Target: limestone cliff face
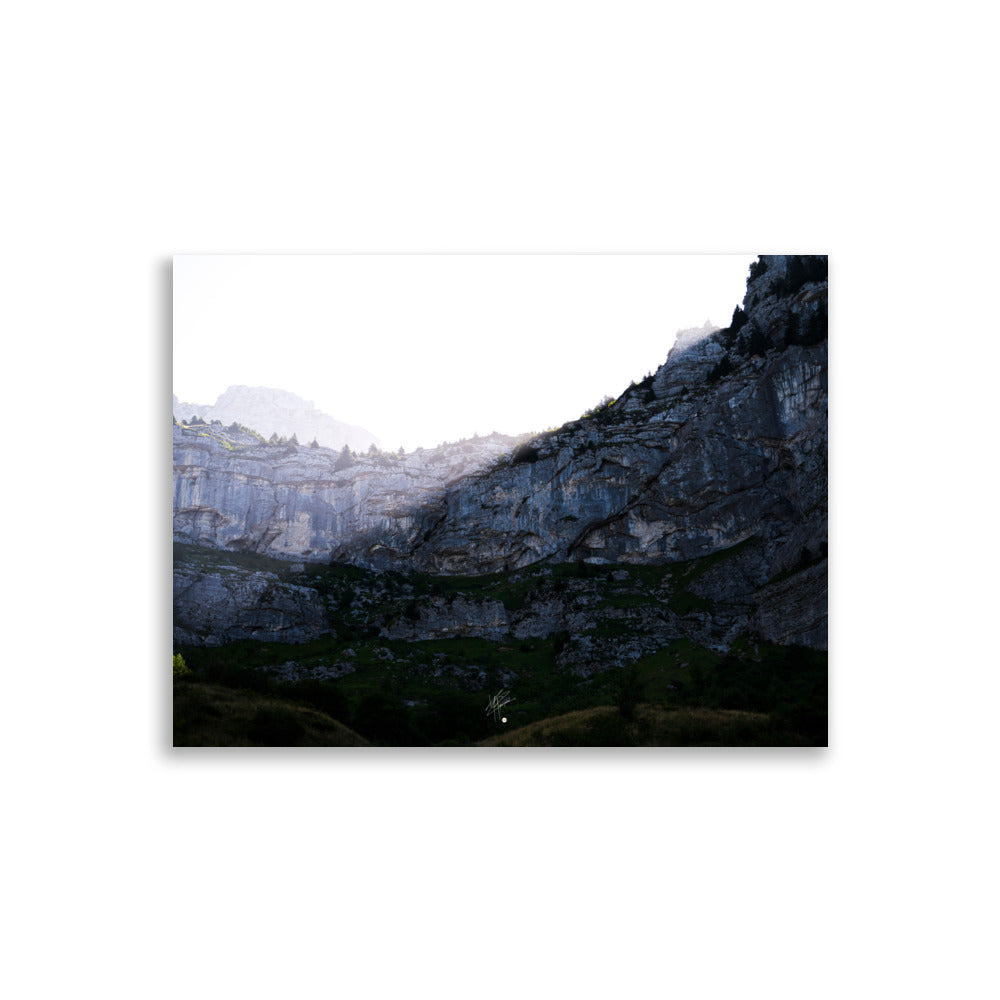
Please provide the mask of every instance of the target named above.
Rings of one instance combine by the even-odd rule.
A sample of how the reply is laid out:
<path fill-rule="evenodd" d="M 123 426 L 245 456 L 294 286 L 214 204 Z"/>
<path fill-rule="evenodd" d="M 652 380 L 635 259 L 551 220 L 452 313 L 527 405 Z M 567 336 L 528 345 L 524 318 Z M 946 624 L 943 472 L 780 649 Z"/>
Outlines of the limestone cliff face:
<path fill-rule="evenodd" d="M 337 420 L 316 409 L 314 404 L 290 392 L 272 388 L 237 385 L 229 387 L 212 406 L 182 402 L 174 395 L 173 410 L 175 420 L 180 421 L 198 417 L 207 422 L 216 420 L 227 426 L 236 423 L 257 431 L 267 439 L 273 434 L 289 438 L 294 434 L 304 445 L 315 439 L 321 446 L 339 449 L 346 445 L 354 450 L 367 450 L 373 443 L 379 445 L 379 440 L 370 431 Z"/>
<path fill-rule="evenodd" d="M 727 330 L 684 330 L 662 366 L 653 375 L 630 387 L 607 409 L 525 442 L 497 437 L 414 455 L 365 459 L 348 468 L 337 468 L 338 453 L 324 449 L 266 447 L 235 438 L 218 427 L 175 428 L 174 531 L 177 541 L 314 561 L 339 560 L 371 569 L 419 570 L 433 574 L 469 575 L 518 570 L 536 563 L 669 564 L 727 554 L 684 585 L 694 599 L 716 603 L 716 611 L 701 625 L 688 614 L 683 629 L 676 622 L 636 624 L 637 634 L 703 634 L 722 644 L 747 627 L 774 641 L 826 645 L 827 440 L 827 286 L 825 257 L 763 256 L 752 269 L 744 301 Z M 428 633 L 531 635 L 578 626 L 570 607 L 530 608 L 519 616 L 461 606 L 422 609 Z M 401 622 L 392 633 L 401 635 L 412 626 Z"/>
<path fill-rule="evenodd" d="M 181 561 L 174 564 L 174 638 L 176 642 L 200 645 L 218 645 L 224 642 L 248 639 L 288 642 L 303 642 L 327 634 L 329 630 L 326 608 L 316 591 L 282 582 L 274 573 L 241 571 L 229 568 L 206 571 L 197 565 Z"/>
<path fill-rule="evenodd" d="M 817 553 L 827 538 L 827 408 L 826 279 L 820 277 L 797 286 L 788 277 L 788 257 L 764 257 L 760 274 L 749 282 L 742 315 L 728 331 L 684 330 L 666 361 L 651 378 L 631 387 L 605 411 L 533 440 L 485 472 L 467 478 L 448 491 L 432 529 L 415 544 L 405 533 L 381 532 L 364 539 L 353 558 L 370 566 L 387 567 L 402 561 L 429 572 L 459 574 L 492 572 L 524 567 L 542 559 L 619 563 L 662 563 L 697 558 L 754 538 L 757 564 L 745 570 L 760 583 L 797 562 L 804 548 Z"/>
<path fill-rule="evenodd" d="M 339 452 L 324 448 L 267 445 L 217 425 L 174 426 L 174 539 L 234 551 L 250 551 L 279 557 L 318 561 L 363 559 L 366 538 L 394 539 L 402 547 L 414 547 L 437 518 L 450 484 L 497 458 L 517 440 L 498 435 L 404 455 L 364 455 L 346 464 Z"/>

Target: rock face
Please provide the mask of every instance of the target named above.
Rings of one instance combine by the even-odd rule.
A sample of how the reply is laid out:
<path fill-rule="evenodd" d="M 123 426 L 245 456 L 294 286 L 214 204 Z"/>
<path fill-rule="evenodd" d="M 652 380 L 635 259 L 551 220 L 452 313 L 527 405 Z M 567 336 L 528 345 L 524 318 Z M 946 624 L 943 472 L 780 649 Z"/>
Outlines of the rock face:
<path fill-rule="evenodd" d="M 364 455 L 352 460 L 331 449 L 290 445 L 274 447 L 214 425 L 174 426 L 174 539 L 234 551 L 250 551 L 279 557 L 317 561 L 342 560 L 364 562 L 365 551 L 373 549 L 371 562 L 388 562 L 385 544 L 364 539 L 384 539 L 400 546 L 400 552 L 416 544 L 440 516 L 449 486 L 510 450 L 518 439 L 497 435 L 401 456 L 393 454 Z"/>
<path fill-rule="evenodd" d="M 256 639 L 286 642 L 304 642 L 329 633 L 326 607 L 316 592 L 307 588 L 283 583 L 272 573 L 231 569 L 208 571 L 184 562 L 174 562 L 174 638 L 176 642 L 200 645 L 217 645 L 225 641 Z"/>
<path fill-rule="evenodd" d="M 662 367 L 599 412 L 527 441 L 497 437 L 404 457 L 382 456 L 339 468 L 337 453 L 323 449 L 266 447 L 238 439 L 216 427 L 174 428 L 174 539 L 210 546 L 315 561 L 341 561 L 370 569 L 464 576 L 518 571 L 537 564 L 673 565 L 701 559 L 696 575 L 684 580 L 685 611 L 622 620 L 622 630 L 637 647 L 680 634 L 722 646 L 747 629 L 776 642 L 826 647 L 827 436 L 827 286 L 825 257 L 763 256 L 752 268 L 744 302 L 725 331 L 707 326 L 682 332 Z M 450 634 L 526 636 L 586 631 L 586 608 L 541 592 L 517 614 L 481 605 L 420 606 L 415 620 L 397 622 L 386 634 L 391 637 Z"/>
<path fill-rule="evenodd" d="M 207 422 L 217 420 L 224 425 L 236 423 L 257 431 L 267 439 L 273 434 L 290 438 L 293 434 L 305 445 L 314 439 L 322 446 L 339 449 L 345 445 L 354 450 L 367 450 L 372 444 L 379 445 L 379 440 L 368 430 L 338 421 L 316 409 L 313 403 L 287 391 L 262 387 L 230 386 L 217 400 L 214 405 L 183 403 L 173 396 L 173 415 L 178 422 L 198 417 Z"/>

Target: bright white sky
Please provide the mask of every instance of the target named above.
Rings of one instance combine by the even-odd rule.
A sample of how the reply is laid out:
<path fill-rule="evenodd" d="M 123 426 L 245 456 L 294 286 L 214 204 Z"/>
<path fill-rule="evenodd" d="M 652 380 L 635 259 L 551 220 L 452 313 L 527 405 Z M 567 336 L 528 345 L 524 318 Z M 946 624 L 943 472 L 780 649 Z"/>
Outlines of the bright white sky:
<path fill-rule="evenodd" d="M 575 418 L 606 395 L 615 396 L 664 361 L 679 329 L 701 325 L 706 319 L 725 327 L 743 296 L 748 268 L 755 255 L 479 255 L 181 255 L 174 257 L 173 390 L 182 401 L 212 404 L 229 385 L 265 386 L 293 391 L 336 419 L 364 427 L 379 438 L 384 448 L 411 450 L 478 434 L 537 432 Z"/>

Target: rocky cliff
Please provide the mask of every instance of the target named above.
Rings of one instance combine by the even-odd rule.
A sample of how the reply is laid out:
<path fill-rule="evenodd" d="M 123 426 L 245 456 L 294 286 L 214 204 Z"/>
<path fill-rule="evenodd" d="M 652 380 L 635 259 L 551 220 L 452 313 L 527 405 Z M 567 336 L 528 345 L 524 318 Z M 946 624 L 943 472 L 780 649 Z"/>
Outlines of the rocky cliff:
<path fill-rule="evenodd" d="M 236 423 L 255 430 L 268 439 L 272 434 L 289 438 L 294 434 L 303 444 L 315 440 L 322 446 L 339 449 L 345 445 L 354 450 L 367 450 L 372 444 L 379 445 L 379 439 L 369 431 L 337 420 L 316 409 L 314 403 L 285 390 L 237 385 L 229 387 L 213 405 L 180 402 L 175 394 L 173 398 L 173 417 L 179 422 L 198 417 L 207 422 L 218 421 L 225 425 Z"/>
<path fill-rule="evenodd" d="M 343 560 L 364 563 L 370 549 L 379 550 L 375 538 L 393 539 L 399 547 L 414 546 L 440 515 L 449 488 L 516 446 L 518 440 L 498 434 L 403 455 L 383 453 L 348 456 L 331 449 L 291 445 L 269 445 L 245 433 L 214 425 L 174 426 L 174 539 L 231 551 L 248 551 L 280 557 L 318 561 Z"/>
<path fill-rule="evenodd" d="M 682 332 L 662 367 L 609 404 L 552 432 L 521 441 L 498 437 L 408 456 L 372 456 L 346 466 L 336 452 L 323 449 L 267 447 L 235 437 L 219 427 L 175 428 L 174 539 L 215 548 L 432 575 L 473 576 L 564 564 L 684 567 L 659 579 L 664 607 L 658 607 L 652 591 L 617 602 L 645 609 L 622 617 L 622 631 L 644 647 L 680 634 L 722 647 L 745 631 L 772 641 L 826 647 L 827 435 L 827 296 L 826 257 L 764 256 L 752 267 L 745 297 L 725 331 L 706 327 Z M 489 602 L 419 603 L 409 618 L 384 626 L 392 636 L 434 634 L 530 635 L 580 631 L 580 594 L 550 591 L 541 583 L 514 616 Z"/>

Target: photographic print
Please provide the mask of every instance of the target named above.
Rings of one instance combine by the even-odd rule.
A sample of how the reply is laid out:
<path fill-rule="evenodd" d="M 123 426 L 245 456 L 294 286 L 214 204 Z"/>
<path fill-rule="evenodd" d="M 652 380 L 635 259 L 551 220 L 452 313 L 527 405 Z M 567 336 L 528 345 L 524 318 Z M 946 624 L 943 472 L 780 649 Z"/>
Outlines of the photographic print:
<path fill-rule="evenodd" d="M 825 255 L 503 254 L 333 254 L 329 255 L 178 255 L 173 260 L 173 684 L 175 746 L 485 747 L 542 746 L 827 746 L 828 274 Z"/>

